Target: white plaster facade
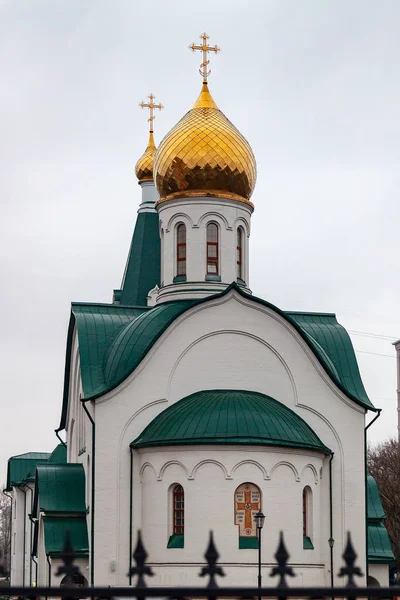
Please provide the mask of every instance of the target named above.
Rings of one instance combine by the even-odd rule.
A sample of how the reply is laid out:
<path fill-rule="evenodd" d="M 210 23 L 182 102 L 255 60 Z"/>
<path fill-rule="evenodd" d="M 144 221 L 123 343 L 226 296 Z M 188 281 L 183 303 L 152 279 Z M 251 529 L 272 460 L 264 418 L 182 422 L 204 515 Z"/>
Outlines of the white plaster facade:
<path fill-rule="evenodd" d="M 334 574 L 339 570 L 347 530 L 351 530 L 361 565 L 365 572 L 364 443 L 364 409 L 348 399 L 333 383 L 299 333 L 280 315 L 271 309 L 244 297 L 233 291 L 192 308 L 176 319 L 155 344 L 138 367 L 120 386 L 91 403 L 90 411 L 96 422 L 95 544 L 95 580 L 96 584 L 125 585 L 129 563 L 130 472 L 130 444 L 157 415 L 168 406 L 191 393 L 206 389 L 240 389 L 257 391 L 271 396 L 301 416 L 334 453 L 332 467 Z M 238 484 L 248 481 L 257 484 L 262 492 L 266 524 L 263 531 L 263 560 L 267 566 L 272 562 L 280 529 L 284 531 L 293 562 L 298 565 L 303 583 L 328 584 L 330 580 L 329 531 L 329 457 L 311 452 L 253 447 L 178 447 L 133 451 L 133 544 L 140 528 L 156 574 L 155 583 L 196 583 L 209 529 L 214 530 L 216 542 L 231 583 L 254 584 L 256 550 L 239 550 L 233 516 L 233 493 Z M 79 395 L 80 386 L 78 346 L 75 338 L 71 376 L 71 395 L 67 421 L 67 435 L 71 461 L 81 461 L 87 471 L 89 420 L 86 431 L 86 451 L 79 453 L 71 424 L 83 416 Z M 186 512 L 185 549 L 167 549 L 169 514 L 168 489 L 172 483 L 180 483 L 187 493 L 185 508 Z M 313 489 L 313 526 L 314 550 L 303 550 L 301 543 L 301 494 L 304 484 Z"/>
<path fill-rule="evenodd" d="M 35 565 L 32 561 L 30 555 L 31 541 L 33 533 L 33 526 L 29 518 L 32 508 L 34 491 L 34 487 L 33 483 L 25 483 L 19 487 L 13 486 L 11 491 L 12 501 L 11 546 L 11 581 L 16 585 L 29 585 L 35 582 Z"/>
<path fill-rule="evenodd" d="M 242 262 L 242 279 L 246 285 L 245 289 L 249 293 L 249 252 L 250 220 L 253 209 L 249 204 L 229 199 L 209 197 L 198 198 L 181 198 L 159 203 L 156 207 L 160 218 L 161 254 L 161 287 L 158 294 L 157 303 L 185 298 L 201 298 L 223 290 L 233 281 L 237 281 L 236 263 L 237 229 L 241 228 L 243 235 Z M 207 230 L 208 223 L 215 223 L 218 228 L 219 260 L 219 281 L 207 277 L 207 258 L 206 254 Z M 177 227 L 181 222 L 186 226 L 186 263 L 187 269 L 185 282 L 174 283 L 177 261 L 176 253 L 177 239 Z"/>

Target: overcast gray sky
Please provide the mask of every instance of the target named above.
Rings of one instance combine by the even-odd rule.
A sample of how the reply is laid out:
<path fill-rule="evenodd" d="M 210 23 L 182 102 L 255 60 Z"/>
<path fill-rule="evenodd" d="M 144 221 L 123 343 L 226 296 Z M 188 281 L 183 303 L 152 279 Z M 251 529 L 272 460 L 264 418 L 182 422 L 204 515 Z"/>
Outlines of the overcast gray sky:
<path fill-rule="evenodd" d="M 218 105 L 251 143 L 258 162 L 258 181 L 253 198 L 256 208 L 252 221 L 250 285 L 254 293 L 285 309 L 333 311 L 348 330 L 383 335 L 389 339 L 352 335 L 365 385 L 375 405 L 385 410 L 370 432 L 372 442 L 397 433 L 395 354 L 390 339 L 400 337 L 399 306 L 400 69 L 400 1 L 394 0 L 155 0 L 0 0 L 0 134 L 1 156 L 0 178 L 1 374 L 1 412 L 0 481 L 6 477 L 6 458 L 27 451 L 50 451 L 58 443 L 53 431 L 58 425 L 61 405 L 66 336 L 71 301 L 110 301 L 113 288 L 119 288 L 140 196 L 133 169 L 147 142 L 147 116 L 137 105 L 151 91 L 166 107 L 155 119 L 156 143 L 194 103 L 200 89 L 199 58 L 187 48 L 205 30 L 222 51 L 211 63 L 210 89 Z"/>

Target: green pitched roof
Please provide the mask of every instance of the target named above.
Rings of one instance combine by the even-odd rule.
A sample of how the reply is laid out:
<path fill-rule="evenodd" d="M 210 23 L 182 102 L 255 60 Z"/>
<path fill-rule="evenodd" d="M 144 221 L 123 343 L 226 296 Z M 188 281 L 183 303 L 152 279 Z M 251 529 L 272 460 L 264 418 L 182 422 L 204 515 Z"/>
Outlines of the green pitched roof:
<path fill-rule="evenodd" d="M 58 444 L 51 454 L 48 460 L 49 464 L 50 463 L 64 464 L 67 463 L 67 447 L 63 444 Z"/>
<path fill-rule="evenodd" d="M 390 541 L 386 528 L 382 523 L 374 523 L 372 524 L 368 524 L 368 562 L 372 564 L 389 564 L 395 560 Z"/>
<path fill-rule="evenodd" d="M 130 445 L 135 448 L 190 444 L 237 444 L 279 446 L 305 448 L 326 453 L 331 453 L 306 422 L 289 408 L 270 397 L 257 392 L 240 390 L 208 390 L 195 393 L 171 405 L 158 415 Z"/>
<path fill-rule="evenodd" d="M 382 522 L 386 517 L 382 505 L 377 484 L 374 478 L 368 474 L 367 477 L 367 518 L 368 540 L 368 562 L 372 564 L 387 564 L 393 562 L 394 558 L 388 533 L 385 526 Z"/>
<path fill-rule="evenodd" d="M 82 382 L 85 400 L 94 399 L 116 387 L 133 372 L 162 334 L 176 318 L 194 306 L 224 296 L 233 289 L 239 294 L 254 302 L 265 306 L 279 314 L 294 327 L 311 349 L 334 383 L 352 400 L 367 409 L 376 410 L 366 394 L 360 375 L 352 343 L 347 333 L 332 314 L 285 312 L 265 301 L 245 293 L 235 282 L 220 293 L 200 300 L 189 300 L 164 303 L 151 308 L 110 305 L 73 304 L 67 346 L 63 406 L 59 430 L 64 429 L 67 409 L 72 341 L 75 324 L 78 332 Z"/>
<path fill-rule="evenodd" d="M 120 303 L 124 305 L 141 306 L 147 307 L 147 293 L 157 285 L 160 285 L 160 257 L 161 253 L 160 246 L 159 223 L 159 218 L 157 212 L 139 212 L 137 218 L 124 275 L 120 297 Z"/>
<path fill-rule="evenodd" d="M 302 331 L 309 335 L 311 344 L 316 354 L 321 353 L 321 347 L 325 354 L 325 362 L 329 361 L 330 370 L 340 382 L 343 388 L 348 391 L 371 409 L 372 405 L 368 397 L 362 382 L 356 358 L 350 337 L 344 327 L 338 323 L 334 314 L 326 313 L 320 313 L 286 312 L 285 314 L 292 319 L 301 327 Z"/>
<path fill-rule="evenodd" d="M 87 527 L 86 517 L 48 517 L 43 517 L 44 531 L 44 536 L 45 554 L 54 557 L 59 557 L 64 547 L 66 532 L 69 531 L 70 535 L 71 544 L 77 557 L 87 557 L 89 550 Z"/>
<path fill-rule="evenodd" d="M 19 485 L 23 482 L 32 482 L 35 480 L 36 466 L 41 463 L 46 462 L 50 455 L 50 453 L 38 452 L 31 452 L 14 456 L 8 460 L 7 477 L 7 482 L 6 491 L 10 491 L 13 486 Z"/>
<path fill-rule="evenodd" d="M 54 464 L 48 463 L 43 465 L 38 465 L 36 473 L 36 480 L 34 502 L 32 514 L 37 517 L 38 511 L 42 511 L 46 513 L 74 513 L 83 514 L 86 512 L 85 497 L 85 474 L 82 464 L 69 463 L 67 464 Z"/>
<path fill-rule="evenodd" d="M 367 517 L 369 522 L 378 520 L 380 521 L 386 518 L 382 505 L 377 484 L 375 480 L 371 475 L 367 475 Z"/>

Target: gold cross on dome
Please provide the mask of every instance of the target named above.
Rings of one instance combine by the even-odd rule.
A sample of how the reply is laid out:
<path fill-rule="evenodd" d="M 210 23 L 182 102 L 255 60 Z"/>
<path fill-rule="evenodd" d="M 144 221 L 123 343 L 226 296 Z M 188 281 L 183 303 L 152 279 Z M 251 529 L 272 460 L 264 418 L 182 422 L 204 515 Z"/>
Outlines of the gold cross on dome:
<path fill-rule="evenodd" d="M 155 116 L 153 112 L 154 109 L 163 109 L 164 107 L 161 103 L 159 104 L 155 104 L 154 101 L 155 97 L 151 92 L 148 97 L 150 102 L 146 103 L 142 102 L 138 105 L 142 108 L 148 108 L 150 112 L 150 115 L 148 120 L 150 124 L 150 133 L 153 133 L 153 122 L 155 118 Z"/>
<path fill-rule="evenodd" d="M 209 37 L 205 32 L 199 37 L 202 41 L 202 45 L 197 45 L 193 42 L 189 47 L 193 52 L 197 50 L 203 52 L 203 61 L 200 66 L 199 72 L 203 79 L 203 83 L 207 83 L 207 78 L 210 74 L 212 70 L 207 70 L 207 66 L 208 66 L 210 62 L 207 58 L 207 52 L 213 52 L 216 54 L 221 50 L 217 45 L 213 46 L 210 46 L 206 43 Z"/>

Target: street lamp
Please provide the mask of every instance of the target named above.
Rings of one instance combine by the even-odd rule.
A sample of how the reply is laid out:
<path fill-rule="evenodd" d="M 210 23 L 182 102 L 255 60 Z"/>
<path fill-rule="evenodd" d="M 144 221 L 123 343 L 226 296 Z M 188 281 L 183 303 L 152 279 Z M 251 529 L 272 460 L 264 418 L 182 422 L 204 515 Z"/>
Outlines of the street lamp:
<path fill-rule="evenodd" d="M 265 515 L 260 511 L 254 515 L 254 518 L 258 532 L 258 588 L 261 589 L 261 583 L 262 579 L 261 572 L 261 531 L 264 525 Z M 261 596 L 259 594 L 258 600 L 261 600 Z"/>

